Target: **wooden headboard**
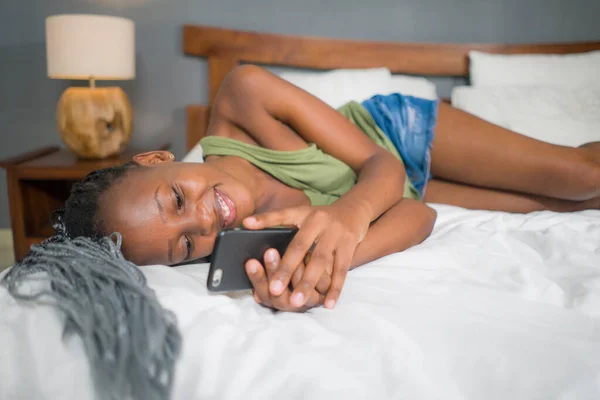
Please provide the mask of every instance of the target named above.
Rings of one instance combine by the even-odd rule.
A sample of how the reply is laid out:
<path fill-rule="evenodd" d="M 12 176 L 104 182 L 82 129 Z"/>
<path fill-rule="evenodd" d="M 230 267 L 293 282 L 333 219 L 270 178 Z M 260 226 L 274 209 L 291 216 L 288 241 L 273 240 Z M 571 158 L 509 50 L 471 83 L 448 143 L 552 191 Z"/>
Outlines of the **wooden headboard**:
<path fill-rule="evenodd" d="M 187 110 L 187 150 L 191 149 L 205 134 L 211 105 L 225 76 L 240 63 L 250 63 L 262 65 L 317 69 L 388 67 L 393 73 L 411 74 L 425 76 L 467 77 L 469 72 L 468 55 L 469 50 L 478 50 L 491 53 L 514 54 L 561 54 L 585 52 L 600 49 L 600 41 L 557 44 L 450 44 L 382 42 L 317 38 L 250 32 L 203 26 L 185 25 L 183 31 L 183 48 L 186 55 L 208 58 L 209 105 L 188 105 Z"/>

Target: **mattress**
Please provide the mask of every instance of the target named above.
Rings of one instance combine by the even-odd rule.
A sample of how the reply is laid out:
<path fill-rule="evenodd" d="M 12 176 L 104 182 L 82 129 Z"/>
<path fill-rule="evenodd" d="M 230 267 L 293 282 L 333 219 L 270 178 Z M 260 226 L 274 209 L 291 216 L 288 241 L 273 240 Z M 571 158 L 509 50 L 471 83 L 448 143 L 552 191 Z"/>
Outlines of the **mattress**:
<path fill-rule="evenodd" d="M 334 310 L 320 308 L 301 314 L 275 312 L 257 305 L 247 293 L 229 296 L 208 293 L 205 285 L 208 265 L 200 264 L 171 268 L 162 265 L 142 268 L 163 306 L 176 313 L 184 341 L 176 372 L 173 399 L 329 399 L 333 398 L 356 399 L 600 399 L 600 210 L 563 214 L 544 212 L 520 215 L 499 212 L 471 211 L 449 206 L 434 205 L 439 217 L 432 236 L 419 246 L 375 261 L 349 272 L 341 299 Z M 61 341 L 61 317 L 49 306 L 27 307 L 18 304 L 0 287 L 0 399 L 39 399 L 92 398 L 89 371 L 79 338 Z"/>

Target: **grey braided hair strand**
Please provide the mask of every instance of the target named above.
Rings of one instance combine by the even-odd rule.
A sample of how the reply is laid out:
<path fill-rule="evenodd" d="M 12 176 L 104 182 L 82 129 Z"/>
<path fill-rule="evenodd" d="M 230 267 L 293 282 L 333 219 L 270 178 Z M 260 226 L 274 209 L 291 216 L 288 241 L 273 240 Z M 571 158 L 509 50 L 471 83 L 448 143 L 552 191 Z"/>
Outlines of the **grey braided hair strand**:
<path fill-rule="evenodd" d="M 88 358 L 97 397 L 101 399 L 116 400 L 126 399 L 163 400 L 169 398 L 173 383 L 176 362 L 181 346 L 181 338 L 174 314 L 162 308 L 154 292 L 147 285 L 146 279 L 138 267 L 124 258 L 120 250 L 122 238 L 118 233 L 102 237 L 70 237 L 62 220 L 63 210 L 56 214 L 55 230 L 57 234 L 38 245 L 33 245 L 24 259 L 13 266 L 0 282 L 16 300 L 30 303 L 49 302 L 65 315 L 63 338 L 76 334 L 81 337 L 85 352 Z M 27 285 L 41 280 L 49 285 Z"/>

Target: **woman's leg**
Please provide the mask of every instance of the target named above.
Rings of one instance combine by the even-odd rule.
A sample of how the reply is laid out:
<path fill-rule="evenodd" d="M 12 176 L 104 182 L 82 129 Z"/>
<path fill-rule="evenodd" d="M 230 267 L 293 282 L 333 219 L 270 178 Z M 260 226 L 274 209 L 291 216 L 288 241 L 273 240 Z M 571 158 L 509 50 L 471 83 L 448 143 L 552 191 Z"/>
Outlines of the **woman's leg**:
<path fill-rule="evenodd" d="M 560 212 L 578 211 L 588 209 L 600 209 L 600 197 L 584 201 L 576 201 L 564 200 L 540 196 L 475 187 L 434 179 L 428 183 L 424 201 L 431 203 L 437 203 L 453 205 L 471 209 L 502 211 L 517 213 L 526 213 L 535 211 L 548 210 Z"/>
<path fill-rule="evenodd" d="M 579 201 L 600 197 L 600 150 L 592 148 L 575 148 L 553 145 L 535 140 L 505 129 L 443 103 L 440 103 L 432 151 L 432 174 L 445 180 L 474 186 L 518 192 L 561 199 Z"/>

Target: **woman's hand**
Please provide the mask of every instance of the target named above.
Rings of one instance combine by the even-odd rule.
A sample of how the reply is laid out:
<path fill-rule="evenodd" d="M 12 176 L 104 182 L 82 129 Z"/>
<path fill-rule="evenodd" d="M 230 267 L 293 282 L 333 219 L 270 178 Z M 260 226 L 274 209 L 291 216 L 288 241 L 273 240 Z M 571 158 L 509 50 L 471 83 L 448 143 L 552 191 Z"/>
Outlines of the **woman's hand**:
<path fill-rule="evenodd" d="M 282 311 L 301 312 L 323 304 L 324 296 L 330 285 L 330 280 L 328 276 L 324 275 L 317 285 L 316 290 L 312 291 L 304 305 L 300 306 L 291 305 L 290 299 L 292 292 L 288 287 L 280 296 L 273 296 L 269 290 L 269 283 L 278 267 L 280 260 L 280 256 L 276 249 L 268 249 L 264 255 L 264 266 L 256 259 L 249 260 L 245 265 L 246 271 L 254 287 L 254 298 L 256 302 L 265 306 Z M 302 263 L 292 278 L 292 286 L 300 282 L 304 268 L 304 264 Z"/>
<path fill-rule="evenodd" d="M 249 229 L 261 229 L 276 226 L 297 226 L 299 230 L 285 252 L 280 264 L 272 273 L 268 286 L 270 296 L 281 296 L 286 294 L 287 287 L 306 257 L 310 255 L 310 260 L 304 269 L 299 282 L 295 285 L 289 301 L 295 307 L 302 307 L 311 299 L 318 283 L 324 275 L 331 275 L 331 284 L 324 303 L 327 308 L 333 308 L 339 297 L 357 245 L 366 236 L 370 223 L 369 213 L 359 207 L 338 206 L 334 205 L 319 207 L 304 206 L 285 209 L 252 216 L 244 220 L 244 226 Z"/>

